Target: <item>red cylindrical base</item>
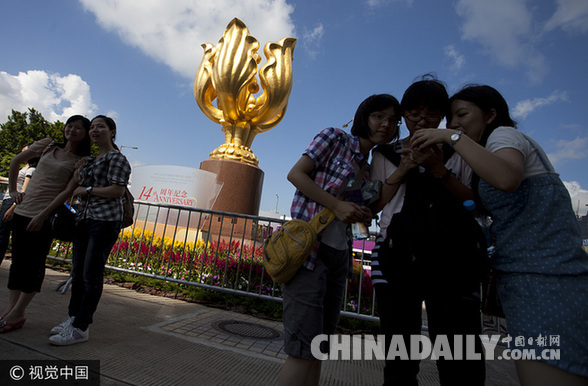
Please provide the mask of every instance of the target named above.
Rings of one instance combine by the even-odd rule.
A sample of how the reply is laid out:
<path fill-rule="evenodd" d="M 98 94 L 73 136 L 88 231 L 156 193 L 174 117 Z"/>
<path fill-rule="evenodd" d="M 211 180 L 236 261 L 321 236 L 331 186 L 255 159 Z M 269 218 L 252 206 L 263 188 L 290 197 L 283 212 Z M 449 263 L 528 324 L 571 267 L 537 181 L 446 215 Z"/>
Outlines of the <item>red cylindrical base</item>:
<path fill-rule="evenodd" d="M 258 215 L 262 190 L 264 173 L 259 167 L 252 165 L 236 161 L 223 159 L 208 159 L 200 163 L 200 169 L 211 172 L 216 173 L 218 182 L 223 184 L 217 199 L 212 208 L 214 210 L 235 213 L 254 215 Z"/>

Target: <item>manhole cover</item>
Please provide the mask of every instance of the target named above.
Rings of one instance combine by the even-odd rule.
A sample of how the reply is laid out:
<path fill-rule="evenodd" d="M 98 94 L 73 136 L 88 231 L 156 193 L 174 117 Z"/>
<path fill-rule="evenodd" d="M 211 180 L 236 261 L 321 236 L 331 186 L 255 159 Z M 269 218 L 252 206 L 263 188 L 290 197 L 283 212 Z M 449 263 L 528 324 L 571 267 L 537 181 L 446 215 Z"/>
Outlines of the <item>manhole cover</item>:
<path fill-rule="evenodd" d="M 280 338 L 281 336 L 280 332 L 268 327 L 258 324 L 239 321 L 228 320 L 215 323 L 214 327 L 224 332 L 242 337 L 258 339 L 273 340 Z"/>

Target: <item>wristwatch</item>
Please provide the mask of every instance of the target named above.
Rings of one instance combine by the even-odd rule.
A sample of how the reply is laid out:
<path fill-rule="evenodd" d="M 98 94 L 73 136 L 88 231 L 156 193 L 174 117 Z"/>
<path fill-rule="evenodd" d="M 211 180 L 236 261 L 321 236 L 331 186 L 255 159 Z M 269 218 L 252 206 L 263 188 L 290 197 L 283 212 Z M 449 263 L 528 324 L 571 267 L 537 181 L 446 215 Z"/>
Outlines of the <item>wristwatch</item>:
<path fill-rule="evenodd" d="M 454 147 L 457 142 L 459 141 L 460 137 L 463 133 L 462 131 L 458 131 L 454 133 L 450 136 L 450 146 L 453 147 Z"/>
<path fill-rule="evenodd" d="M 87 188 L 86 186 L 86 191 L 88 195 L 90 195 L 93 189 L 93 187 L 92 186 L 88 186 Z"/>

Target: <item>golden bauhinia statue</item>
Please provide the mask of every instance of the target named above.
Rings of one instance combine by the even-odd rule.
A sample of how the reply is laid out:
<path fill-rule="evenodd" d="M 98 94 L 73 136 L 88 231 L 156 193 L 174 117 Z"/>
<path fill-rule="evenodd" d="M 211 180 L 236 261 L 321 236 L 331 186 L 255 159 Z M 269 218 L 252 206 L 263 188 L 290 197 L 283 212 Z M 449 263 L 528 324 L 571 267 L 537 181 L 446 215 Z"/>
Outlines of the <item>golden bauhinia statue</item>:
<path fill-rule="evenodd" d="M 210 159 L 229 159 L 257 165 L 259 161 L 250 148 L 254 138 L 257 134 L 271 129 L 279 123 L 285 114 L 289 97 L 292 87 L 292 60 L 296 39 L 287 37 L 275 42 L 268 42 L 264 48 L 267 63 L 259 69 L 259 76 L 263 92 L 259 97 L 254 96 L 261 90 L 257 80 L 257 67 L 262 59 L 258 53 L 259 43 L 257 39 L 250 35 L 247 26 L 240 20 L 236 18 L 230 22 L 216 47 L 210 43 L 202 44 L 204 55 L 194 81 L 194 95 L 199 107 L 210 120 L 221 124 L 225 137 L 225 143 L 210 153 Z"/>

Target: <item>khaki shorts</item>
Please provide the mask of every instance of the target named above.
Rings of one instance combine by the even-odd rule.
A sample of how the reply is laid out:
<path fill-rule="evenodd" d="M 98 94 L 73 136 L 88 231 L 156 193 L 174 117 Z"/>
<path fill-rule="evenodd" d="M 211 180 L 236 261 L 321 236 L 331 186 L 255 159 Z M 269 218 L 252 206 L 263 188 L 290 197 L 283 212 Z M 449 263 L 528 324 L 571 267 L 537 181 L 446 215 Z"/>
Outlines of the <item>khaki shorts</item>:
<path fill-rule="evenodd" d="M 311 352 L 311 342 L 317 335 L 335 333 L 341 308 L 349 267 L 349 250 L 338 250 L 321 243 L 319 247 L 315 269 L 311 271 L 302 266 L 291 280 L 282 285 L 283 297 L 283 315 L 285 352 L 292 357 L 312 360 L 316 359 Z M 323 353 L 328 352 L 328 347 L 320 347 Z"/>

